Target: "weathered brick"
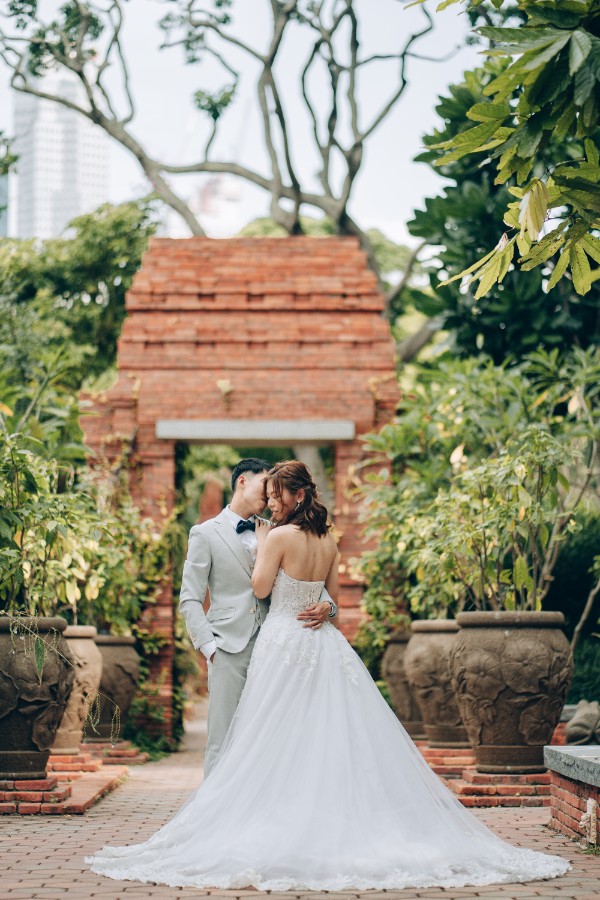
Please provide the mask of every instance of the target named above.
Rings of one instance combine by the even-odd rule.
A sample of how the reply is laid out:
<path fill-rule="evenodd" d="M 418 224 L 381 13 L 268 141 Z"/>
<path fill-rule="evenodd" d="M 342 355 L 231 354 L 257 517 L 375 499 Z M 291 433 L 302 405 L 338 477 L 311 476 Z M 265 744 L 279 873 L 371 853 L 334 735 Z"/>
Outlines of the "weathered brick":
<path fill-rule="evenodd" d="M 31 791 L 15 791 L 12 796 L 12 800 L 17 802 L 21 801 L 30 802 L 41 802 L 43 798 L 43 792 Z"/>
<path fill-rule="evenodd" d="M 31 790 L 36 791 L 52 790 L 56 786 L 57 780 L 55 777 L 50 776 L 44 779 L 33 780 L 18 780 L 14 782 L 14 788 L 18 791 L 27 791 Z"/>
<path fill-rule="evenodd" d="M 40 812 L 41 804 L 34 802 L 20 802 L 18 805 L 18 814 L 34 814 Z"/>
<path fill-rule="evenodd" d="M 40 812 L 44 814 L 57 815 L 61 814 L 64 810 L 64 803 L 60 802 L 58 803 L 42 803 L 40 807 Z"/>

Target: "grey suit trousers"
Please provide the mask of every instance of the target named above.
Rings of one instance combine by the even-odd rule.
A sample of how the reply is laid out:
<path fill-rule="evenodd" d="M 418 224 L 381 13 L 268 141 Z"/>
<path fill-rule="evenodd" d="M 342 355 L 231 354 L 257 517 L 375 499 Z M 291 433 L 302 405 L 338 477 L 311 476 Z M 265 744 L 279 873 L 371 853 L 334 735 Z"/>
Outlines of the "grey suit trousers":
<path fill-rule="evenodd" d="M 239 702 L 245 683 L 250 660 L 259 629 L 257 628 L 244 649 L 237 653 L 230 653 L 218 648 L 216 651 L 213 663 L 208 663 L 209 706 L 208 711 L 208 735 L 205 756 L 205 778 L 217 760 Z"/>

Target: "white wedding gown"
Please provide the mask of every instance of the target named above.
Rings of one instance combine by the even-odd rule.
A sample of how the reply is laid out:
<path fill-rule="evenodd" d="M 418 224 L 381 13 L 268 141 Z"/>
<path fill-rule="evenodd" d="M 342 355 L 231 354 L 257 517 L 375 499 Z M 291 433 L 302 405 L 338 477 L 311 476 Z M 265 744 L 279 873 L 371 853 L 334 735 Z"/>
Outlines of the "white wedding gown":
<path fill-rule="evenodd" d="M 510 846 L 466 810 L 431 770 L 385 701 L 362 662 L 339 631 L 329 623 L 315 631 L 303 627 L 295 615 L 319 599 L 323 583 L 295 580 L 280 569 L 272 593 L 271 610 L 258 636 L 241 700 L 220 757 L 207 778 L 166 825 L 141 845 L 106 847 L 86 860 L 95 872 L 112 878 L 179 886 L 242 888 L 249 886 L 270 891 L 300 890 L 393 889 L 517 882 L 560 876 L 571 866 L 561 858 Z"/>

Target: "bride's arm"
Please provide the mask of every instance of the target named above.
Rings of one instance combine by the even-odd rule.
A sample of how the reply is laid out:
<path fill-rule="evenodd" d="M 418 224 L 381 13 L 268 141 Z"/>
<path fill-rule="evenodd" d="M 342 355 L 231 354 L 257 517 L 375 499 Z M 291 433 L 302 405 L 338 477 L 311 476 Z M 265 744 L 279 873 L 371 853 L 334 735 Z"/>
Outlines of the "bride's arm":
<path fill-rule="evenodd" d="M 325 582 L 325 587 L 330 596 L 337 604 L 339 589 L 339 565 L 340 555 L 337 551 L 332 562 L 327 576 Z"/>
<path fill-rule="evenodd" d="M 268 525 L 258 524 L 256 529 L 257 539 L 257 556 L 251 580 L 253 590 L 257 598 L 266 599 L 271 592 L 273 584 L 282 560 L 286 535 L 277 529 L 270 530 Z"/>

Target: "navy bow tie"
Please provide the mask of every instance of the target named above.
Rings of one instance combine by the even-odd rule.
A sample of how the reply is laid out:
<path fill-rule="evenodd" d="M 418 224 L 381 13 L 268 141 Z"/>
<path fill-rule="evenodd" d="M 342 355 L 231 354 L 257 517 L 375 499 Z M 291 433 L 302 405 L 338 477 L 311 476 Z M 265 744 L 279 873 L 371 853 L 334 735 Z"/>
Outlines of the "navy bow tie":
<path fill-rule="evenodd" d="M 256 527 L 255 523 L 249 520 L 245 520 L 241 519 L 238 523 L 236 527 L 236 533 L 240 534 L 247 530 L 255 531 Z"/>

